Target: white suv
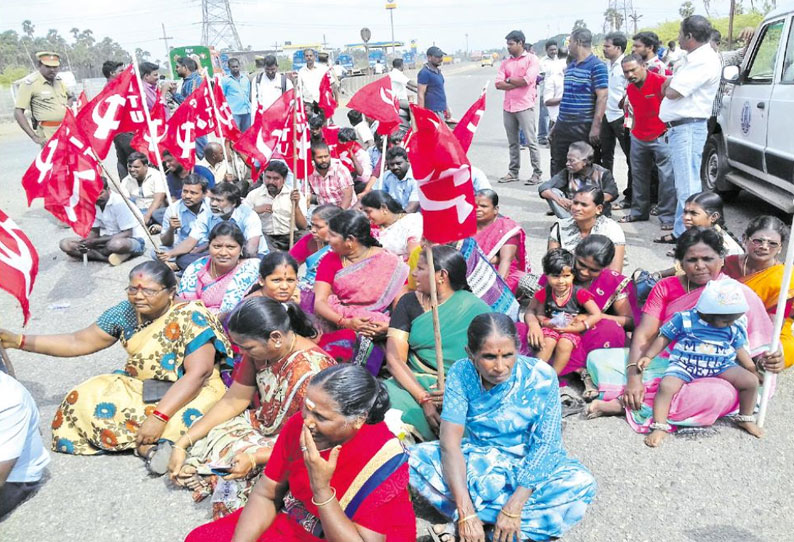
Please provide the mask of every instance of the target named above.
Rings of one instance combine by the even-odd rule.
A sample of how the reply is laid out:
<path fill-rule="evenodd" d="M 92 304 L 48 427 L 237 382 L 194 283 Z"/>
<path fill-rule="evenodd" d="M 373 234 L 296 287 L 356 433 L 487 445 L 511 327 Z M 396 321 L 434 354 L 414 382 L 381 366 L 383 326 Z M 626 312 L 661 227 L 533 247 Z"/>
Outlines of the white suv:
<path fill-rule="evenodd" d="M 788 213 L 794 212 L 794 20 L 794 7 L 772 11 L 758 27 L 741 66 L 728 66 L 723 69 L 723 81 L 727 83 L 720 110 L 704 151 L 702 175 L 705 188 L 715 190 L 728 200 L 736 196 L 740 188 L 744 189 Z"/>

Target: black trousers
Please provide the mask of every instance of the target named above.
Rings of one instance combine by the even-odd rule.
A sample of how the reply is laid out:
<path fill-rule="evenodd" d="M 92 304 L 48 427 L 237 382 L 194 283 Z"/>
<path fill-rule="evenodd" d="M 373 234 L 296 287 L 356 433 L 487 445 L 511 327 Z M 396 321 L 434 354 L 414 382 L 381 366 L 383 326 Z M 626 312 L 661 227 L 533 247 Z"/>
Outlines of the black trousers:
<path fill-rule="evenodd" d="M 124 132 L 116 135 L 113 140 L 117 158 L 117 169 L 120 180 L 128 175 L 127 167 L 127 163 L 129 155 L 136 151 L 131 146 L 131 142 L 134 136 L 134 132 Z"/>
<path fill-rule="evenodd" d="M 628 178 L 627 183 L 630 188 L 632 177 L 630 159 L 630 139 L 628 131 L 624 130 L 623 121 L 622 117 L 610 123 L 604 116 L 601 126 L 600 145 L 601 165 L 613 173 L 614 161 L 616 142 L 619 143 L 622 150 L 625 156 L 628 167 Z"/>
<path fill-rule="evenodd" d="M 583 141 L 589 143 L 589 134 L 592 124 L 591 122 L 581 123 L 574 123 L 561 121 L 557 121 L 554 125 L 550 139 L 550 146 L 551 158 L 550 173 L 552 177 L 566 167 L 568 149 L 571 143 L 578 141 Z"/>
<path fill-rule="evenodd" d="M 13 482 L 6 482 L 0 489 L 0 518 L 4 517 L 8 514 L 15 508 L 35 493 L 40 486 L 42 482 L 17 483 Z"/>

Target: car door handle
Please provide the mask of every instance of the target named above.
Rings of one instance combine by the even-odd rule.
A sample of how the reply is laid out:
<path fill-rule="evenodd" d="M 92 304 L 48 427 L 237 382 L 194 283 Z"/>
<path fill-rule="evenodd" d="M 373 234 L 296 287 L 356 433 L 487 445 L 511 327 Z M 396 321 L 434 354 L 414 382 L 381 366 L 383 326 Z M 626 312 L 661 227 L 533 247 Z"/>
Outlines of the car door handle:
<path fill-rule="evenodd" d="M 757 108 L 762 109 L 762 110 L 765 109 L 765 102 L 758 102 L 757 104 Z"/>

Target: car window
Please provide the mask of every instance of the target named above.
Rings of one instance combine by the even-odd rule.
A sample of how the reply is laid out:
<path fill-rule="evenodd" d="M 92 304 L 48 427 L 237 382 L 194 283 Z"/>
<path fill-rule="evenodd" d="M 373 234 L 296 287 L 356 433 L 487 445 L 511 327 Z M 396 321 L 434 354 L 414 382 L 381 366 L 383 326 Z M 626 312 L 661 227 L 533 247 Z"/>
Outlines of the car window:
<path fill-rule="evenodd" d="M 794 24 L 792 24 L 790 30 L 787 41 L 786 49 L 786 53 L 784 58 L 783 71 L 781 79 L 781 82 L 794 83 Z"/>
<path fill-rule="evenodd" d="M 762 30 L 763 34 L 757 47 L 753 58 L 748 70 L 746 79 L 750 82 L 772 82 L 778 49 L 781 38 L 784 25 L 784 20 L 779 20 L 768 25 Z"/>

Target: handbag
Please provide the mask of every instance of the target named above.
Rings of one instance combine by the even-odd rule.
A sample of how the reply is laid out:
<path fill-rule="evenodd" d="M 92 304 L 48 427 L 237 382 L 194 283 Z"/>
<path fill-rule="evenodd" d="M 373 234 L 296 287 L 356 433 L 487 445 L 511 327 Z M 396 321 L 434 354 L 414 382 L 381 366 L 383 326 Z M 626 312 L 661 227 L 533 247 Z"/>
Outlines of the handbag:
<path fill-rule="evenodd" d="M 650 272 L 640 268 L 636 268 L 632 275 L 632 279 L 634 283 L 636 291 L 638 303 L 640 307 L 644 305 L 652 289 L 661 279 L 661 275 L 657 272 Z"/>

